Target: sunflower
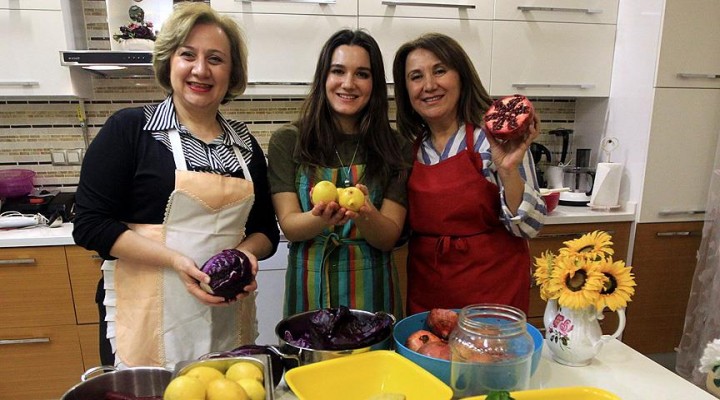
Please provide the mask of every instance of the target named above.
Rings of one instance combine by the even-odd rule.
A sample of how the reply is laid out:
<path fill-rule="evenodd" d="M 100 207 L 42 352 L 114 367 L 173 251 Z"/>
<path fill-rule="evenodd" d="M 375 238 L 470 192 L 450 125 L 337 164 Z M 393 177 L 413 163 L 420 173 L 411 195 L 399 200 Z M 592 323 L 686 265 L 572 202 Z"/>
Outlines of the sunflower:
<path fill-rule="evenodd" d="M 605 281 L 596 305 L 597 310 L 601 311 L 604 307 L 608 307 L 612 311 L 626 307 L 635 291 L 634 287 L 636 284 L 634 280 L 634 276 L 631 272 L 632 267 L 628 266 L 622 261 L 613 261 L 612 256 L 597 263 L 598 270 L 605 277 Z"/>
<path fill-rule="evenodd" d="M 598 269 L 595 263 L 586 261 L 583 257 L 563 255 L 556 257 L 556 262 L 552 270 L 550 279 L 547 286 L 547 293 L 554 294 L 557 299 L 560 306 L 576 309 L 580 309 L 593 305 L 598 301 L 600 292 L 603 287 L 604 276 Z"/>
<path fill-rule="evenodd" d="M 541 257 L 536 257 L 535 260 L 536 269 L 534 273 L 535 280 L 540 289 L 540 295 L 543 300 L 548 300 L 549 298 L 553 298 L 553 295 L 547 291 L 547 284 L 550 280 L 555 258 L 555 256 L 551 251 L 547 251 L 542 253 Z"/>
<path fill-rule="evenodd" d="M 605 255 L 614 255 L 614 250 L 610 247 L 614 243 L 611 241 L 612 237 L 604 231 L 593 231 L 595 232 L 588 233 L 577 239 L 564 242 L 566 247 L 560 249 L 560 254 L 576 254 L 581 256 L 588 260 L 599 260 L 605 257 Z"/>

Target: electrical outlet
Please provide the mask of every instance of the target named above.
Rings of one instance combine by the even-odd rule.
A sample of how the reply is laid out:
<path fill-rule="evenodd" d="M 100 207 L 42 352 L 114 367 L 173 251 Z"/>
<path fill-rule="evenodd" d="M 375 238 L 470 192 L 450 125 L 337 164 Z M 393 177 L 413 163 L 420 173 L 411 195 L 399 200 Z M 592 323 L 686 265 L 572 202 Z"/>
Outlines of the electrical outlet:
<path fill-rule="evenodd" d="M 83 149 L 79 148 L 77 149 L 72 149 L 66 150 L 67 160 L 68 165 L 81 165 L 83 153 Z"/>
<path fill-rule="evenodd" d="M 52 163 L 54 165 L 68 165 L 68 159 L 67 155 L 66 150 L 58 149 L 54 149 L 56 150 L 51 150 L 51 154 L 50 152 Z"/>

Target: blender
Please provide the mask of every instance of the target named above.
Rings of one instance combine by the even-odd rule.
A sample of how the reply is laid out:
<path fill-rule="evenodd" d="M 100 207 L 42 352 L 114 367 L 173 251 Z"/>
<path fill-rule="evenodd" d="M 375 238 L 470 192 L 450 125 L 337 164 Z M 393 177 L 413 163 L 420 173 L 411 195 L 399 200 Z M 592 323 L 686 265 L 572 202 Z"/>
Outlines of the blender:
<path fill-rule="evenodd" d="M 595 169 L 590 167 L 590 159 L 591 149 L 576 149 L 575 166 L 565 166 L 563 169 L 565 186 L 570 188 L 570 191 L 560 193 L 559 204 L 567 206 L 587 206 L 590 202 L 595 174 Z"/>

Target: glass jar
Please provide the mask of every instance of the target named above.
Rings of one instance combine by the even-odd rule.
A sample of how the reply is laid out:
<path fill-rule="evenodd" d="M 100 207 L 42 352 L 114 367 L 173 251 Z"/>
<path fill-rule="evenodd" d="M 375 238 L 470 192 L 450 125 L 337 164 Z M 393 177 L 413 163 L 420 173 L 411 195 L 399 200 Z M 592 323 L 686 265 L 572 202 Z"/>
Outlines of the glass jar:
<path fill-rule="evenodd" d="M 449 344 L 452 354 L 450 383 L 456 397 L 465 397 L 481 395 L 493 390 L 524 390 L 528 388 L 531 374 L 531 365 L 534 342 L 527 330 L 526 316 L 522 311 L 514 307 L 496 304 L 475 304 L 463 308 L 460 312 L 457 326 L 449 336 Z"/>

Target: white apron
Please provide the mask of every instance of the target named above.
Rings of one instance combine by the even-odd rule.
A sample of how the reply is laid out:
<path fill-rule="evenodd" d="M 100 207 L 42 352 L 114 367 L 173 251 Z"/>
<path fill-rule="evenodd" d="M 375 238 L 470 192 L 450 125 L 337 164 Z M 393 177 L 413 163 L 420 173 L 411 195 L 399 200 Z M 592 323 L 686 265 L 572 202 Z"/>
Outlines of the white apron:
<path fill-rule="evenodd" d="M 120 367 L 161 366 L 171 369 L 180 361 L 195 359 L 208 352 L 229 350 L 243 344 L 254 343 L 257 333 L 254 293 L 242 300 L 226 306 L 205 306 L 188 292 L 175 270 L 168 266 L 134 264 L 120 260 L 104 263 L 103 269 L 105 280 L 108 333 L 116 358 L 114 363 Z M 128 224 L 133 231 L 151 240 L 155 240 L 190 257 L 199 266 L 223 249 L 234 248 L 245 238 L 245 227 L 254 199 L 253 186 L 248 168 L 238 149 L 233 147 L 246 179 L 227 177 L 215 174 L 187 171 L 179 134 L 175 129 L 169 135 L 176 166 L 175 188 L 169 199 L 163 224 Z"/>

